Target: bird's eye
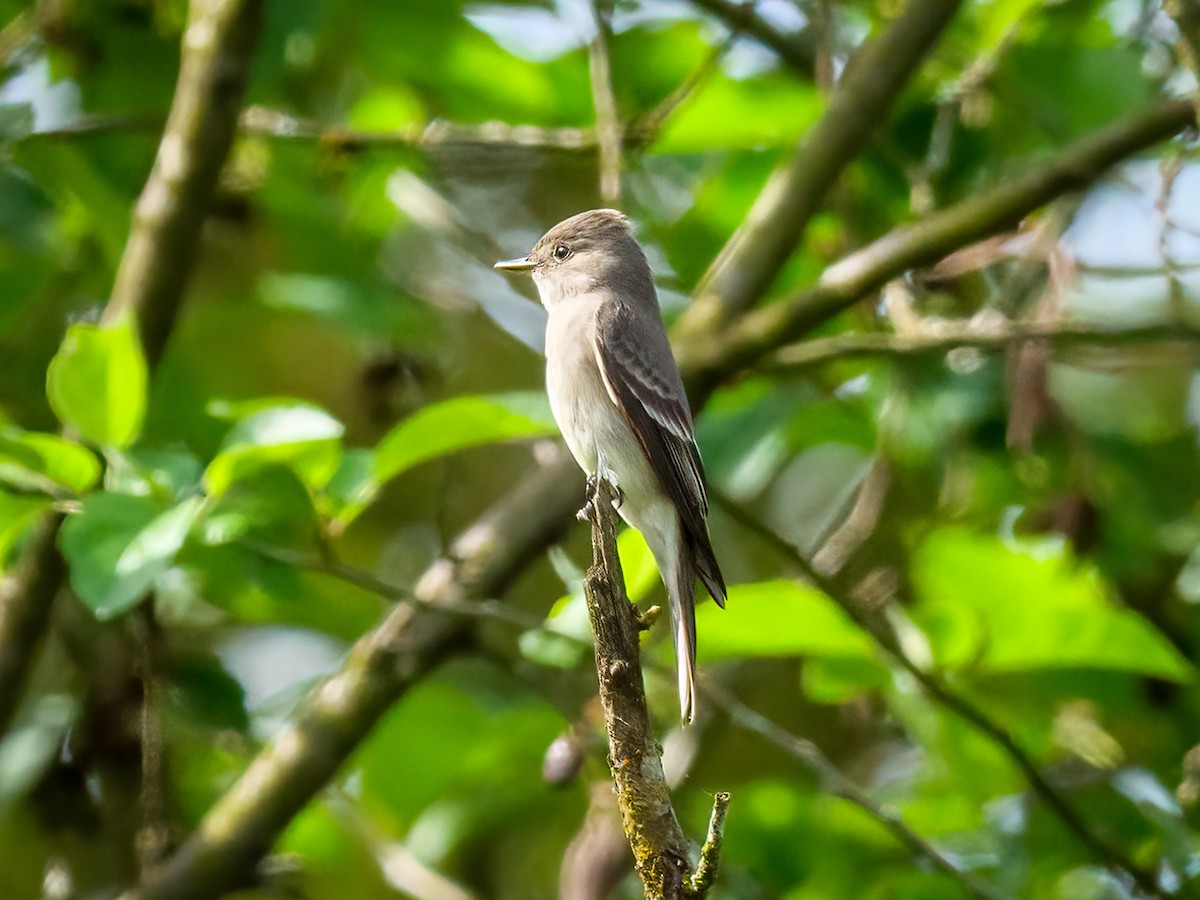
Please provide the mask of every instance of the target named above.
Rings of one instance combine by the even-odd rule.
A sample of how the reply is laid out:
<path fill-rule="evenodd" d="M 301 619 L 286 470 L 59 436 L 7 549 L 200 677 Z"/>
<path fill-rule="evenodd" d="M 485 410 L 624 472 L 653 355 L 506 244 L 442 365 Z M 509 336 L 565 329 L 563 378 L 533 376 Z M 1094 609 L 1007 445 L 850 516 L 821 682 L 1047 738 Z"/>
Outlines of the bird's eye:
<path fill-rule="evenodd" d="M 570 249 L 564 244 L 559 244 L 554 249 L 553 254 L 556 259 L 561 261 L 566 259 L 570 254 Z"/>

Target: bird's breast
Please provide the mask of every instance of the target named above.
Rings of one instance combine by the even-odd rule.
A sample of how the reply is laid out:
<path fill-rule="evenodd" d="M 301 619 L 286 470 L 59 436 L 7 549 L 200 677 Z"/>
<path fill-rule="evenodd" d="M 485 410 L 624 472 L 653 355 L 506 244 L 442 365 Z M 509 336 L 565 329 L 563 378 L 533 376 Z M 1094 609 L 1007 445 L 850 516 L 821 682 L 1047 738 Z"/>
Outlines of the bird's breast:
<path fill-rule="evenodd" d="M 574 315 L 559 315 L 552 311 L 547 325 L 547 389 L 552 411 L 570 451 L 582 469 L 590 475 L 598 472 L 601 456 L 628 500 L 632 496 L 634 505 L 643 497 L 661 493 L 645 454 L 622 412 L 608 392 L 605 386 L 595 348 L 594 309 L 591 315 L 579 315 L 583 310 L 573 310 Z"/>

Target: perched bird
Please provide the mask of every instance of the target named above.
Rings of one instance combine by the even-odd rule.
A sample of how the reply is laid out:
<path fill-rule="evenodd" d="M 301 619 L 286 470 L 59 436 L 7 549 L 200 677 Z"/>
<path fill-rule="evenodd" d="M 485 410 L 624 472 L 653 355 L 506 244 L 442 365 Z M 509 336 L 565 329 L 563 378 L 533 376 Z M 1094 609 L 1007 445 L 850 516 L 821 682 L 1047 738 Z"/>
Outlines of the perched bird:
<path fill-rule="evenodd" d="M 618 211 L 602 209 L 580 213 L 550 228 L 526 257 L 497 263 L 496 269 L 531 273 L 549 317 L 546 334 L 547 388 L 552 411 L 571 453 L 588 476 L 605 478 L 616 489 L 619 515 L 644 535 L 666 585 L 676 658 L 682 719 L 691 723 L 695 713 L 696 631 L 694 609 L 695 580 L 698 575 L 716 602 L 723 607 L 727 592 L 707 530 L 708 507 L 703 466 L 695 440 L 692 416 L 662 321 L 650 267 L 625 218 Z"/>

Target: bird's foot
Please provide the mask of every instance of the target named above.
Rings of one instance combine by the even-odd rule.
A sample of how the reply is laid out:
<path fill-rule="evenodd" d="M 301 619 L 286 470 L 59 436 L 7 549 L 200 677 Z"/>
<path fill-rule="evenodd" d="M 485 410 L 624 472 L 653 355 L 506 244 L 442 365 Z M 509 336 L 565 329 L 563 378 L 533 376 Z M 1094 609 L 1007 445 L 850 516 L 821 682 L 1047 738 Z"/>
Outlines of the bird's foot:
<path fill-rule="evenodd" d="M 577 512 L 576 517 L 581 521 L 588 521 L 591 517 L 590 510 L 594 508 L 600 493 L 600 483 L 601 479 L 607 482 L 611 491 L 613 508 L 619 510 L 624 501 L 624 494 L 612 473 L 590 473 L 587 477 L 585 492 L 585 502 L 582 508 Z"/>

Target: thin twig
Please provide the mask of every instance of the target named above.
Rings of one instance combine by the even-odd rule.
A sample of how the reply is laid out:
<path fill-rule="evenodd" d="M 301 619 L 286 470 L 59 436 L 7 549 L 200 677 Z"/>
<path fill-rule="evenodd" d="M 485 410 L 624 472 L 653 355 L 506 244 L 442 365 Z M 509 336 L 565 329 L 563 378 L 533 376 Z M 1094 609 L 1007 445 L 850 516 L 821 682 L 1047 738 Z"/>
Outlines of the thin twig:
<path fill-rule="evenodd" d="M 687 892 L 689 896 L 704 898 L 715 882 L 719 866 L 719 859 L 724 837 L 724 823 L 728 812 L 731 796 L 728 792 L 718 792 L 714 797 L 712 812 L 706 838 L 702 846 L 697 867 L 689 881 Z"/>
<path fill-rule="evenodd" d="M 592 0 L 591 6 L 596 31 L 589 49 L 589 68 L 599 147 L 599 193 L 604 206 L 619 207 L 621 196 L 621 178 L 623 135 L 623 127 L 614 90 L 610 48 L 611 36 L 611 0 Z"/>
<path fill-rule="evenodd" d="M 942 353 L 961 348 L 997 351 L 1026 341 L 1046 341 L 1059 346 L 1082 344 L 1123 344 L 1165 341 L 1200 341 L 1200 328 L 1190 326 L 1186 323 L 1151 325 L 1119 329 L 1076 323 L 1008 322 L 1001 326 L 975 326 L 971 324 L 942 323 L 926 332 L 899 334 L 883 332 L 871 333 L 850 333 L 812 340 L 785 347 L 767 357 L 757 368 L 772 373 L 801 371 L 829 363 L 867 357 L 915 356 Z"/>
<path fill-rule="evenodd" d="M 359 129 L 300 117 L 264 106 L 253 106 L 244 110 L 239 119 L 239 131 L 243 135 L 287 142 L 312 142 L 336 151 L 353 152 L 370 149 L 395 150 L 425 149 L 448 145 L 477 145 L 483 148 L 508 146 L 545 151 L 573 151 L 594 150 L 597 145 L 594 129 L 588 128 L 513 125 L 498 121 L 475 124 L 463 124 L 439 120 L 384 130 Z M 100 134 L 154 132 L 163 126 L 162 119 L 144 116 L 85 116 L 67 125 L 34 132 L 21 138 L 17 143 L 79 138 Z"/>
<path fill-rule="evenodd" d="M 740 702 L 725 690 L 703 682 L 700 689 L 739 726 L 760 736 L 801 762 L 816 775 L 825 791 L 857 806 L 879 823 L 916 858 L 925 860 L 938 870 L 952 878 L 972 896 L 985 900 L 1000 900 L 1006 896 L 978 880 L 974 875 L 961 869 L 928 841 L 911 829 L 893 809 L 876 803 L 857 785 L 843 774 L 839 768 L 811 741 L 798 737 Z"/>
<path fill-rule="evenodd" d="M 834 602 L 887 653 L 889 657 L 916 680 L 931 699 L 969 723 L 1000 747 L 1023 774 L 1034 793 L 1039 796 L 1083 846 L 1095 855 L 1097 859 L 1118 873 L 1132 878 L 1143 891 L 1152 896 L 1166 896 L 1158 886 L 1153 874 L 1140 867 L 1122 850 L 1111 845 L 1098 836 L 1066 797 L 1048 782 L 1032 759 L 1003 727 L 970 701 L 950 688 L 942 679 L 918 665 L 903 649 L 888 620 L 878 613 L 869 613 L 834 581 L 817 570 L 800 550 L 740 505 L 719 492 L 712 492 L 713 498 L 734 520 L 761 538 L 796 566 L 811 582 Z"/>
<path fill-rule="evenodd" d="M 720 60 L 732 45 L 733 38 L 731 37 L 709 50 L 701 62 L 688 78 L 659 103 L 628 126 L 625 131 L 625 144 L 631 148 L 644 148 L 650 146 L 662 131 L 669 118 L 695 95 L 708 79 L 717 71 Z"/>
<path fill-rule="evenodd" d="M 781 33 L 755 12 L 753 0 L 742 2 L 735 0 L 692 0 L 693 4 L 711 14 L 723 22 L 735 36 L 739 34 L 748 35 L 775 52 L 791 69 L 805 78 L 812 79 L 814 72 L 816 52 L 813 40 L 807 29 L 791 34 Z"/>

